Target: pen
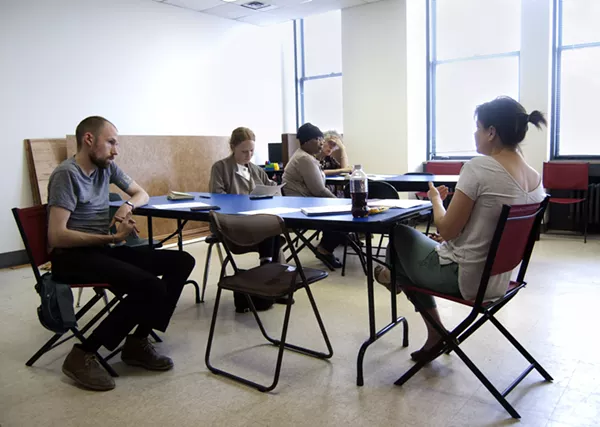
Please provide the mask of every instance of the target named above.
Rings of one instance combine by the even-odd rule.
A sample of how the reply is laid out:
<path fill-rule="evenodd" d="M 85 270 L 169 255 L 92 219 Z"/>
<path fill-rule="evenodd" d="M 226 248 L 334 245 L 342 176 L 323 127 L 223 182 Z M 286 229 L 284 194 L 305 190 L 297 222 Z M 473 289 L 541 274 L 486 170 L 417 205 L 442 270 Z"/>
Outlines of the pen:
<path fill-rule="evenodd" d="M 211 196 L 199 195 L 198 197 L 200 198 L 209 199 L 211 198 Z"/>

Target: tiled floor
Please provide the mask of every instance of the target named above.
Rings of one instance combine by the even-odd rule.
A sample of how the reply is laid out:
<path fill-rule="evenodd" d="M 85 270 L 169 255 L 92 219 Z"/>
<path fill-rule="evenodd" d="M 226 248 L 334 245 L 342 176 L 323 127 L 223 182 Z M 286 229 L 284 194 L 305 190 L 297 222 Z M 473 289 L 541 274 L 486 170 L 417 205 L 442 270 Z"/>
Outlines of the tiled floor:
<path fill-rule="evenodd" d="M 155 374 L 128 367 L 116 358 L 113 365 L 120 374 L 115 391 L 96 393 L 77 388 L 61 372 L 61 363 L 71 345 L 65 345 L 42 357 L 32 369 L 23 364 L 50 335 L 39 324 L 34 311 L 38 303 L 29 269 L 0 271 L 0 426 L 229 426 L 352 426 L 375 425 L 456 426 L 505 425 L 515 423 L 455 355 L 443 356 L 400 388 L 392 384 L 411 365 L 409 354 L 423 343 L 424 326 L 403 295 L 399 297 L 399 310 L 409 318 L 411 343 L 407 349 L 401 347 L 401 329 L 392 331 L 368 350 L 365 362 L 365 387 L 355 386 L 356 353 L 367 333 L 365 280 L 355 257 L 345 279 L 337 272 L 313 288 L 336 354 L 326 362 L 286 352 L 279 386 L 271 394 L 263 394 L 209 373 L 204 365 L 204 352 L 215 293 L 214 281 L 217 270 L 216 257 L 205 304 L 195 305 L 191 287 L 185 290 L 163 344 L 157 347 L 172 356 L 177 366 L 171 372 Z M 595 311 L 600 307 L 600 240 L 591 239 L 586 245 L 577 237 L 543 236 L 535 251 L 528 277 L 530 284 L 499 317 L 555 378 L 554 383 L 545 383 L 533 372 L 508 398 L 522 415 L 521 426 L 600 426 L 600 344 L 592 328 L 598 323 Z M 276 351 L 263 343 L 251 315 L 235 315 L 231 295 L 226 295 L 220 314 L 213 362 L 266 381 L 271 373 Z M 500 388 L 505 387 L 526 363 L 492 327 L 485 327 L 464 344 L 464 350 Z M 296 296 L 289 339 L 323 348 L 306 296 Z M 198 259 L 193 278 L 201 280 L 206 244 L 200 243 L 185 247 Z M 441 313 L 450 326 L 465 314 L 465 309 L 441 302 Z M 383 288 L 377 288 L 376 299 L 380 322 L 386 321 L 389 296 Z M 278 306 L 264 314 L 266 325 L 278 332 L 284 308 Z M 320 266 L 316 260 L 304 253 L 306 266 Z M 243 261 L 251 265 L 255 260 L 252 256 Z"/>

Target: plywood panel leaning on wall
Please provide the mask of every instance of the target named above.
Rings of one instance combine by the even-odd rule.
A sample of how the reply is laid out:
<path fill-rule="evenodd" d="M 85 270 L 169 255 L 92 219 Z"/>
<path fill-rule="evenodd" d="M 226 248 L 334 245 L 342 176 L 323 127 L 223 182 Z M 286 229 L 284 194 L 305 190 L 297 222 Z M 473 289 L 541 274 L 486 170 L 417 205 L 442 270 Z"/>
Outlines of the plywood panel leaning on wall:
<path fill-rule="evenodd" d="M 119 153 L 115 160 L 118 165 L 147 191 L 150 196 L 165 195 L 171 190 L 180 191 L 208 191 L 211 167 L 213 163 L 229 155 L 229 138 L 218 136 L 139 136 L 119 135 Z M 176 230 L 175 220 L 157 219 L 153 221 L 153 232 L 155 236 L 165 236 Z M 184 235 L 208 232 L 208 224 L 195 222 L 187 224 Z M 68 156 L 74 155 L 76 151 L 76 140 L 74 135 L 68 135 L 67 140 L 67 150 Z M 143 235 L 147 236 L 147 221 L 143 218 L 137 217 L 138 227 Z M 113 185 L 110 191 L 123 194 Z"/>
<path fill-rule="evenodd" d="M 63 161 L 67 158 L 66 138 L 58 139 L 25 139 L 26 156 L 27 160 L 34 205 L 40 205 L 47 203 L 47 187 L 50 176 L 54 169 Z"/>

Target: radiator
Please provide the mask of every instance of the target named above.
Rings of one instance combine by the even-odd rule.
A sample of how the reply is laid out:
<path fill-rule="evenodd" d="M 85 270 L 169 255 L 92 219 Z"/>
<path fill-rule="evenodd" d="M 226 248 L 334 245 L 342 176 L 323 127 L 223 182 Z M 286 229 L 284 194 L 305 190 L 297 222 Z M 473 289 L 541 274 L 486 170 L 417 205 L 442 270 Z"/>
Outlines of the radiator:
<path fill-rule="evenodd" d="M 588 225 L 596 225 L 600 224 L 600 184 L 590 184 L 588 187 L 588 192 L 587 196 L 588 200 Z M 586 204 L 582 203 L 570 205 L 569 217 L 573 218 L 580 224 L 584 219 L 583 210 Z M 572 197 L 582 198 L 584 197 L 584 191 L 576 191 Z M 566 195 L 563 197 L 571 197 Z"/>

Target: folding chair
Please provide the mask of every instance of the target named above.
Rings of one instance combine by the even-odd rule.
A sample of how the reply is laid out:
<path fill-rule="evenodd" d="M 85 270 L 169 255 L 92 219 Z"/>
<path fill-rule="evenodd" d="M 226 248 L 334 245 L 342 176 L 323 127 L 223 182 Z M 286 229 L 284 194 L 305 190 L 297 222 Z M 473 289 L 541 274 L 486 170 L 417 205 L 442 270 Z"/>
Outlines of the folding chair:
<path fill-rule="evenodd" d="M 279 216 L 269 215 L 244 216 L 219 214 L 213 211 L 210 214 L 213 227 L 226 252 L 226 258 L 222 267 L 209 334 L 205 358 L 206 365 L 210 371 L 255 388 L 262 392 L 272 391 L 278 383 L 283 357 L 284 349 L 292 350 L 303 354 L 322 359 L 332 358 L 333 350 L 309 285 L 326 278 L 329 274 L 324 271 L 302 267 L 283 220 Z M 264 385 L 211 366 L 210 356 L 222 290 L 239 292 L 245 295 L 260 330 L 267 341 L 278 348 L 278 353 L 273 380 L 270 385 Z M 286 307 L 280 340 L 274 339 L 267 334 L 250 296 L 275 299 L 287 296 L 288 301 L 292 301 L 294 293 L 301 288 L 305 289 L 327 348 L 328 352 L 324 353 L 287 343 L 286 339 L 292 306 L 289 302 Z M 234 254 L 245 253 L 264 239 L 280 235 L 284 236 L 294 259 L 295 266 L 277 263 L 269 263 L 247 270 L 240 270 L 233 258 Z M 228 263 L 233 267 L 234 275 L 225 276 Z"/>
<path fill-rule="evenodd" d="M 36 290 L 41 282 L 42 276 L 38 267 L 47 263 L 50 259 L 48 252 L 47 229 L 47 204 L 23 209 L 13 208 L 12 211 L 24 244 L 36 281 Z M 44 354 L 74 337 L 78 338 L 83 344 L 86 340 L 84 334 L 95 324 L 118 302 L 120 298 L 116 297 L 111 300 L 84 326 L 80 329 L 76 326 L 71 329 L 72 334 L 62 339 L 65 334 L 57 333 L 49 340 L 26 362 L 26 366 L 31 366 Z M 105 290 L 109 288 L 109 284 L 71 284 L 70 288 L 93 288 L 95 295 L 75 314 L 78 321 L 98 302 L 107 296 Z M 106 362 L 121 350 L 120 349 L 114 351 L 104 359 L 96 352 L 95 354 L 101 365 L 114 377 L 118 376 L 114 369 Z"/>
<path fill-rule="evenodd" d="M 583 193 L 581 197 L 550 197 L 549 204 L 576 205 L 583 204 L 583 229 L 584 243 L 587 243 L 588 209 L 588 197 L 587 197 L 589 181 L 589 163 L 557 162 L 544 162 L 543 167 L 543 185 L 546 190 L 569 190 Z M 572 219 L 575 221 L 575 214 Z"/>
<path fill-rule="evenodd" d="M 394 384 L 401 386 L 427 364 L 442 354 L 454 351 L 513 418 L 520 418 L 520 414 L 506 401 L 506 396 L 535 368 L 547 382 L 554 380 L 548 373 L 506 329 L 494 315 L 514 298 L 518 292 L 526 286 L 525 275 L 536 239 L 538 229 L 548 203 L 548 197 L 542 203 L 526 205 L 503 206 L 490 247 L 475 301 L 461 299 L 414 286 L 401 286 L 403 290 L 418 293 L 422 293 L 446 299 L 473 308 L 468 316 L 449 333 L 433 319 L 417 300 L 413 299 L 415 305 L 443 338 L 440 345 L 431 353 L 430 357 L 418 362 L 400 378 Z M 524 357 L 530 364 L 501 394 L 463 351 L 459 345 L 489 320 Z M 489 302 L 484 301 L 485 295 L 490 277 L 502 273 L 511 271 L 521 264 L 516 281 L 511 281 L 505 295 L 495 301 Z M 479 314 L 483 315 L 476 321 Z"/>

